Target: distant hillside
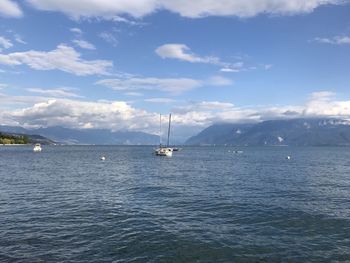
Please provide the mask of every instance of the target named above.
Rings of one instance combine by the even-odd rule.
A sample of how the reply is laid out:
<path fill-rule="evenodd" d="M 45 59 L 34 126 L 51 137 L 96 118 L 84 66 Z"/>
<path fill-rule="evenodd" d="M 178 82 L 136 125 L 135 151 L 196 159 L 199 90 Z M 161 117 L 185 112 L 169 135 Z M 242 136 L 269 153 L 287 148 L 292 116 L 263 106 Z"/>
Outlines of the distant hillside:
<path fill-rule="evenodd" d="M 228 139 L 233 140 L 239 137 L 242 133 L 246 132 L 249 128 L 253 126 L 252 124 L 215 124 L 200 132 L 199 134 L 192 137 L 187 140 L 185 144 L 194 145 L 212 145 L 216 144 L 220 145 L 227 144 Z"/>
<path fill-rule="evenodd" d="M 33 144 L 37 143 L 46 144 L 54 144 L 55 142 L 44 137 L 39 135 L 34 135 L 18 133 L 0 132 L 0 144 Z"/>
<path fill-rule="evenodd" d="M 350 122 L 338 119 L 294 119 L 290 120 L 276 120 L 266 121 L 255 124 L 216 124 L 209 127 L 201 132 L 197 135 L 192 137 L 187 140 L 186 144 L 191 145 L 240 145 L 255 146 L 272 145 L 276 146 L 280 145 L 301 146 L 341 146 L 350 145 Z"/>
<path fill-rule="evenodd" d="M 59 143 L 68 144 L 98 144 L 105 145 L 109 144 L 114 145 L 153 145 L 159 143 L 159 138 L 158 136 L 141 132 L 119 131 L 114 132 L 104 129 L 72 129 L 60 127 L 59 126 L 29 130 L 20 127 L 4 126 L 0 126 L 0 131 L 7 132 L 15 132 L 29 134 L 38 134 L 48 138 Z"/>

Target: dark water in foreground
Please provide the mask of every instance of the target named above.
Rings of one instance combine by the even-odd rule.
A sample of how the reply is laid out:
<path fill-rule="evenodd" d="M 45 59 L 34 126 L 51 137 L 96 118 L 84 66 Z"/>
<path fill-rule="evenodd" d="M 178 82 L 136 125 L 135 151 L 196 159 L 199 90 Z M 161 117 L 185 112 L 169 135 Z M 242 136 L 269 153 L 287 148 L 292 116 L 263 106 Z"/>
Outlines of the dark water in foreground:
<path fill-rule="evenodd" d="M 0 146 L 0 261 L 5 262 L 303 262 L 350 262 L 350 148 L 291 148 L 287 147 L 243 148 L 243 154 L 228 153 L 234 148 L 216 147 L 186 148 L 167 159 L 151 155 L 152 147 L 82 146 L 60 146 L 44 147 L 42 153 L 33 153 L 30 147 L 8 147 Z M 107 157 L 106 162 L 99 161 L 101 153 Z M 284 159 L 291 154 L 292 160 Z"/>

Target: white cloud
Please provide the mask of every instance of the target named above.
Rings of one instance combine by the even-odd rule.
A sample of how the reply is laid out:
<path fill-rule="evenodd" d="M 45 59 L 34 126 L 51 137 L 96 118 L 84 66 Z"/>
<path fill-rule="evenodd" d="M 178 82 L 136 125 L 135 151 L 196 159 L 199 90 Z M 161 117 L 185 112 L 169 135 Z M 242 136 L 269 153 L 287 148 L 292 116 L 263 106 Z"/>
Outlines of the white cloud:
<path fill-rule="evenodd" d="M 196 18 L 210 16 L 227 16 L 252 17 L 261 14 L 269 14 L 288 15 L 311 12 L 320 5 L 329 4 L 336 4 L 342 2 L 335 0 L 277 0 L 252 0 L 248 1 L 244 0 L 239 0 L 235 1 L 225 0 L 218 1 L 214 0 L 208 0 L 192 1 L 180 0 L 174 1 L 168 0 L 170 1 L 164 1 L 164 6 L 168 9 L 178 13 L 182 16 Z"/>
<path fill-rule="evenodd" d="M 193 63 L 200 63 L 219 64 L 223 64 L 221 63 L 219 58 L 210 56 L 205 57 L 201 57 L 191 53 L 190 48 L 184 44 L 164 44 L 156 49 L 155 51 L 157 55 L 164 59 L 169 58 L 181 60 Z"/>
<path fill-rule="evenodd" d="M 124 95 L 131 96 L 140 97 L 138 96 L 143 96 L 143 94 L 139 92 L 127 92 L 125 93 L 124 94 Z"/>
<path fill-rule="evenodd" d="M 310 101 L 328 101 L 332 99 L 336 94 L 334 92 L 328 91 L 317 91 L 319 92 L 314 92 L 310 94 Z"/>
<path fill-rule="evenodd" d="M 241 62 L 231 63 L 226 63 L 226 64 L 222 69 L 221 67 L 220 72 L 229 73 L 236 73 L 244 71 L 256 70 L 260 69 L 267 70 L 271 69 L 273 65 L 269 64 L 262 64 L 246 66 L 244 62 L 240 61 Z"/>
<path fill-rule="evenodd" d="M 124 91 L 147 90 L 156 90 L 176 94 L 180 93 L 200 87 L 202 85 L 201 81 L 193 79 L 187 78 L 143 78 L 131 77 L 130 78 L 120 79 L 114 78 L 116 79 L 103 79 L 95 83 L 101 85 L 120 91 Z"/>
<path fill-rule="evenodd" d="M 341 45 L 350 44 L 350 36 L 334 36 L 336 37 L 328 38 L 322 38 L 318 37 L 313 40 L 315 42 L 329 44 L 337 45 Z"/>
<path fill-rule="evenodd" d="M 175 95 L 207 85 L 216 86 L 221 86 L 233 84 L 231 80 L 218 76 L 212 77 L 206 80 L 200 80 L 188 78 L 162 78 L 148 77 L 144 78 L 131 76 L 129 77 L 123 78 L 105 79 L 97 81 L 96 84 L 101 85 L 120 91 L 129 91 L 152 90 L 159 91 L 169 93 Z"/>
<path fill-rule="evenodd" d="M 216 110 L 221 109 L 229 109 L 234 107 L 234 104 L 226 102 L 212 101 L 201 101 L 203 102 L 196 103 L 196 107 L 202 109 Z"/>
<path fill-rule="evenodd" d="M 81 98 L 81 96 L 73 92 L 74 90 L 75 89 L 67 88 L 48 89 L 34 88 L 28 88 L 27 91 L 51 97 L 60 97 L 69 98 L 69 97 L 76 98 Z"/>
<path fill-rule="evenodd" d="M 2 49 L 7 49 L 12 47 L 13 45 L 10 40 L 4 37 L 0 36 L 0 51 L 1 53 Z"/>
<path fill-rule="evenodd" d="M 313 93 L 310 99 L 307 103 L 303 111 L 303 114 L 309 116 L 320 116 L 341 117 L 350 118 L 350 101 L 340 101 L 335 99 L 335 93 L 326 91 L 321 92 Z"/>
<path fill-rule="evenodd" d="M 155 53 L 159 56 L 164 59 L 175 59 L 192 63 L 201 63 L 210 64 L 222 67 L 219 72 L 230 73 L 235 73 L 243 71 L 252 70 L 261 68 L 266 70 L 270 69 L 272 65 L 266 64 L 255 66 L 246 66 L 243 61 L 239 61 L 234 63 L 230 62 L 226 62 L 222 61 L 219 57 L 213 56 L 200 56 L 195 54 L 191 50 L 187 45 L 183 44 L 164 44 L 155 49 Z"/>
<path fill-rule="evenodd" d="M 25 52 L 18 52 L 7 54 L 0 54 L 0 64 L 3 64 L 12 66 L 25 64 L 26 65 L 33 69 L 40 70 L 59 70 L 80 76 L 91 75 L 109 75 L 108 69 L 114 65 L 111 61 L 103 60 L 83 60 L 80 53 L 78 53 L 75 49 L 64 44 L 60 44 L 56 49 L 48 52 L 42 51 L 35 51 L 33 50 Z"/>
<path fill-rule="evenodd" d="M 326 91 L 312 93 L 310 99 L 303 105 L 268 106 L 261 106 L 257 108 L 252 107 L 248 108 L 237 107 L 230 103 L 217 102 L 213 101 L 191 102 L 187 105 L 173 108 L 174 115 L 178 122 L 183 125 L 194 126 L 200 126 L 205 127 L 214 123 L 225 122 L 257 122 L 265 120 L 293 118 L 314 117 L 330 117 L 350 119 L 350 100 L 339 101 L 335 99 L 335 93 Z"/>
<path fill-rule="evenodd" d="M 74 27 L 76 28 L 70 28 L 70 31 L 78 35 L 82 35 L 83 33 L 81 29 Z"/>
<path fill-rule="evenodd" d="M 14 34 L 14 37 L 15 41 L 21 44 L 27 44 L 22 38 L 19 34 Z"/>
<path fill-rule="evenodd" d="M 124 17 L 119 16 L 115 15 L 117 16 L 113 16 L 110 20 L 114 22 L 120 23 L 124 23 L 130 26 L 135 26 L 142 27 L 148 24 L 144 22 L 143 22 L 140 20 L 135 20 L 127 19 Z"/>
<path fill-rule="evenodd" d="M 234 104 L 228 102 L 210 101 L 192 101 L 187 103 L 187 105 L 174 108 L 175 113 L 186 114 L 192 112 L 215 111 L 220 111 L 225 110 L 234 109 Z"/>
<path fill-rule="evenodd" d="M 99 37 L 103 39 L 105 41 L 109 43 L 113 46 L 114 46 L 114 47 L 118 45 L 118 41 L 116 37 L 112 34 L 107 32 L 103 32 L 99 34 Z"/>
<path fill-rule="evenodd" d="M 233 83 L 233 81 L 227 78 L 220 76 L 213 76 L 209 78 L 206 82 L 206 84 L 214 86 L 225 86 L 232 85 Z"/>
<path fill-rule="evenodd" d="M 35 7 L 42 10 L 55 11 L 62 12 L 75 19 L 83 17 L 102 17 L 106 19 L 110 19 L 119 15 L 128 15 L 139 18 L 160 10 L 167 10 L 181 15 L 185 17 L 195 18 L 211 16 L 225 16 L 252 17 L 261 14 L 284 15 L 291 15 L 311 12 L 319 6 L 330 4 L 341 4 L 345 2 L 341 0 L 244 0 L 198 0 L 194 1 L 182 0 L 116 0 L 112 1 L 108 0 L 83 0 L 77 1 L 49 0 L 26 0 Z"/>
<path fill-rule="evenodd" d="M 61 126 L 73 128 L 104 128 L 114 130 L 121 130 L 125 129 L 132 130 L 139 130 L 153 132 L 157 131 L 157 114 L 147 112 L 143 110 L 137 109 L 122 101 L 110 101 L 92 102 L 64 99 L 52 99 L 36 103 L 32 106 L 26 108 L 13 110 L 0 110 L 0 119 L 1 123 L 8 123 L 12 121 L 12 125 L 15 124 L 27 127 L 43 127 L 60 125 Z"/>
<path fill-rule="evenodd" d="M 62 12 L 75 19 L 78 19 L 84 17 L 103 17 L 107 19 L 110 19 L 118 15 L 128 14 L 134 17 L 141 17 L 145 15 L 153 12 L 156 8 L 156 0 L 116 0 L 112 1 L 108 0 L 79 0 L 81 1 L 53 0 L 48 1 L 46 0 L 28 0 L 33 6 L 41 10 L 53 11 L 57 11 Z"/>
<path fill-rule="evenodd" d="M 57 125 L 74 128 L 104 128 L 114 130 L 122 129 L 158 133 L 159 114 L 132 107 L 129 103 L 121 101 L 84 101 L 72 99 L 48 99 L 43 97 L 7 96 L 0 93 L 0 124 L 18 125 L 30 127 L 51 126 Z M 337 100 L 332 92 L 318 92 L 311 95 L 309 100 L 303 105 L 267 106 L 255 107 L 238 107 L 229 102 L 211 101 L 193 101 L 181 106 L 175 106 L 177 102 L 173 100 L 173 120 L 174 134 L 181 134 L 189 136 L 203 128 L 215 123 L 224 122 L 258 122 L 263 120 L 308 117 L 338 117 L 346 119 L 350 119 L 350 100 Z M 12 105 L 14 104 L 21 106 L 21 104 L 28 105 L 15 109 L 4 109 L 5 105 Z M 161 98 L 154 98 L 154 102 L 161 102 Z"/>
<path fill-rule="evenodd" d="M 176 102 L 176 100 L 169 98 L 151 98 L 143 100 L 147 102 L 156 103 L 165 104 L 172 103 Z"/>
<path fill-rule="evenodd" d="M 29 107 L 33 105 L 33 103 L 36 103 L 41 102 L 47 99 L 47 97 L 37 96 L 13 96 L 0 93 L 0 116 L 1 114 L 1 109 L 4 108 L 14 108 L 23 107 L 24 105 Z M 0 117 L 0 124 L 5 124 L 1 122 L 1 115 Z"/>
<path fill-rule="evenodd" d="M 236 63 L 235 63 L 231 65 L 227 65 L 219 70 L 222 72 L 232 72 L 236 73 L 241 71 L 244 70 L 244 63 L 242 62 L 238 62 Z"/>
<path fill-rule="evenodd" d="M 239 69 L 231 68 L 223 68 L 219 70 L 222 72 L 232 72 L 237 73 L 235 72 L 240 72 L 240 70 Z"/>
<path fill-rule="evenodd" d="M 89 42 L 88 42 L 84 40 L 82 40 L 76 39 L 71 42 L 75 43 L 78 46 L 84 49 L 93 50 L 95 50 L 96 49 L 94 45 Z"/>
<path fill-rule="evenodd" d="M 23 14 L 20 8 L 16 2 L 8 0 L 0 0 L 0 16 L 11 17 L 21 17 Z"/>

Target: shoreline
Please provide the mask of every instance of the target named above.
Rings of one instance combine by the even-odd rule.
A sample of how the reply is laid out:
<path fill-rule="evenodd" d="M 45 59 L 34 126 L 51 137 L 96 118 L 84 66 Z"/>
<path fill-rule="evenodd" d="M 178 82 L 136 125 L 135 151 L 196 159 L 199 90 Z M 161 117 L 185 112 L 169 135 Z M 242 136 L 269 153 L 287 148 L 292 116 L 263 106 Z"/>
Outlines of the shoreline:
<path fill-rule="evenodd" d="M 33 144 L 31 144 L 0 144 L 0 146 L 29 146 Z"/>

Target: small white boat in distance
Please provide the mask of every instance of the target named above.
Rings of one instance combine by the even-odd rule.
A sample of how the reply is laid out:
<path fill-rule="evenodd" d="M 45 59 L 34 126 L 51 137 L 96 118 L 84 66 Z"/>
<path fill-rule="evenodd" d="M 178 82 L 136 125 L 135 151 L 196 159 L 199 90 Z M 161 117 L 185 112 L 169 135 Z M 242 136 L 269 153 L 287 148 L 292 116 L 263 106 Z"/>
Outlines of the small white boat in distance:
<path fill-rule="evenodd" d="M 36 152 L 41 152 L 42 150 L 41 145 L 38 143 L 34 145 L 33 151 Z"/>

